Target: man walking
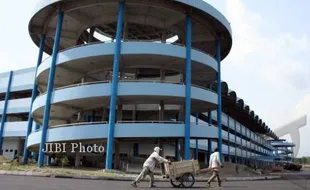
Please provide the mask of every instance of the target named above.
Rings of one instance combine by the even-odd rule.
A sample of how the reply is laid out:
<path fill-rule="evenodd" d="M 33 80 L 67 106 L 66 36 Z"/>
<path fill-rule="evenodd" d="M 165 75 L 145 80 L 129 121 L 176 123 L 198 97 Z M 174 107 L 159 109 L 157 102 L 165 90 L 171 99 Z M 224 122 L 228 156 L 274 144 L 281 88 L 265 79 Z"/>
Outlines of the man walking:
<path fill-rule="evenodd" d="M 221 186 L 221 182 L 219 174 L 219 167 L 223 168 L 220 158 L 219 151 L 218 153 L 218 148 L 215 148 L 214 152 L 210 155 L 209 167 L 211 170 L 213 174 L 209 179 L 207 182 L 207 187 L 209 187 L 211 186 L 211 182 L 216 178 L 217 178 L 218 185 L 219 187 Z"/>
<path fill-rule="evenodd" d="M 154 184 L 154 174 L 153 172 L 155 167 L 156 161 L 160 163 L 171 163 L 168 160 L 160 156 L 159 155 L 159 151 L 161 151 L 162 150 L 158 147 L 155 147 L 154 150 L 154 152 L 149 156 L 145 162 L 144 162 L 142 171 L 141 172 L 137 178 L 130 184 L 134 187 L 137 187 L 137 183 L 138 183 L 146 177 L 146 175 L 149 175 L 150 179 L 150 188 L 155 187 Z"/>

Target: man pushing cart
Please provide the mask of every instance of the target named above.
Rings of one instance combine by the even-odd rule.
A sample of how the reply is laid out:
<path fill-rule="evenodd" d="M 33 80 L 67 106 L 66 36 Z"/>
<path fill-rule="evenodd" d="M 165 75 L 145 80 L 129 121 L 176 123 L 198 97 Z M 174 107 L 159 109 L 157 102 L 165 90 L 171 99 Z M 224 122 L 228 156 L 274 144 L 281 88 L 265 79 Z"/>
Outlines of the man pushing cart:
<path fill-rule="evenodd" d="M 146 177 L 147 174 L 150 178 L 150 183 L 149 187 L 152 188 L 152 187 L 156 187 L 154 184 L 154 173 L 153 173 L 155 166 L 156 162 L 163 163 L 171 163 L 170 161 L 160 156 L 159 153 L 162 149 L 158 148 L 160 147 L 155 147 L 154 150 L 154 152 L 149 156 L 145 162 L 144 162 L 142 171 L 141 172 L 138 176 L 131 184 L 133 187 L 137 187 L 137 184 Z"/>
<path fill-rule="evenodd" d="M 213 175 L 210 178 L 207 183 L 210 188 L 211 181 L 217 178 L 218 186 L 221 186 L 221 181 L 219 175 L 219 167 L 223 167 L 220 158 L 219 153 L 217 147 L 210 157 L 209 167 L 204 169 L 200 169 L 198 160 L 186 160 L 174 162 L 171 163 L 170 161 L 160 156 L 159 155 L 160 147 L 155 147 L 153 152 L 147 159 L 143 164 L 143 168 L 141 172 L 137 177 L 131 184 L 134 188 L 138 186 L 136 185 L 148 175 L 150 178 L 150 188 L 154 187 L 154 173 L 153 173 L 155 166 L 156 162 L 164 163 L 165 169 L 165 174 L 166 178 L 169 178 L 171 183 L 173 187 L 182 187 L 189 188 L 193 186 L 195 182 L 195 175 L 201 172 L 212 171 Z"/>

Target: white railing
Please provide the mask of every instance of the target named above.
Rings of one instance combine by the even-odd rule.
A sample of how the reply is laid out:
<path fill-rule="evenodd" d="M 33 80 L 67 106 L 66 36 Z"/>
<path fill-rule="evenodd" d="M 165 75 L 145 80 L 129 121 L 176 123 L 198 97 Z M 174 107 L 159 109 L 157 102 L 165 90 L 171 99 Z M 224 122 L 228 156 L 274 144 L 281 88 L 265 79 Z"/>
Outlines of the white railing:
<path fill-rule="evenodd" d="M 85 86 L 94 84 L 111 83 L 111 80 L 106 80 L 102 81 L 97 81 L 87 82 L 75 84 L 68 85 L 60 87 L 55 88 L 54 91 L 57 90 L 65 89 L 75 87 L 81 86 Z M 129 79 L 127 80 L 119 80 L 119 82 L 141 82 L 141 83 L 145 82 L 152 83 L 161 83 L 174 84 L 185 85 L 185 83 L 176 81 L 170 81 L 152 80 L 143 80 Z M 193 84 L 190 86 L 194 87 L 210 91 L 216 93 L 215 91 L 209 88 L 208 88 L 201 86 Z M 41 95 L 45 95 L 47 93 L 46 91 L 40 94 Z"/>
<path fill-rule="evenodd" d="M 122 124 L 129 123 L 140 123 L 151 124 L 155 123 L 162 124 L 184 124 L 184 122 L 180 121 L 150 121 L 142 120 L 140 121 L 117 121 L 116 123 Z M 65 127 L 78 126 L 91 125 L 104 124 L 108 124 L 108 121 L 99 121 L 97 122 L 83 122 L 77 123 L 63 124 L 51 126 L 48 128 L 56 128 Z M 34 131 L 36 132 L 42 130 L 42 127 L 36 130 Z"/>
<path fill-rule="evenodd" d="M 87 125 L 93 125 L 102 124 L 106 124 L 109 122 L 105 121 L 99 121 L 97 122 L 83 122 L 77 123 L 63 124 L 52 126 L 49 128 L 53 128 L 66 127 L 76 126 Z"/>
<path fill-rule="evenodd" d="M 164 42 L 152 40 L 146 40 L 132 39 L 126 40 L 122 39 L 122 42 L 145 42 L 160 43 L 165 44 L 174 45 L 182 47 L 185 47 L 185 44 L 178 43 L 172 42 Z M 92 42 L 90 43 L 82 44 L 69 47 L 61 50 L 59 53 L 72 49 L 86 46 L 98 44 L 111 43 L 116 43 L 112 40 L 108 40 L 106 41 Z M 214 56 L 209 53 L 204 51 L 201 49 L 195 48 L 193 47 L 190 49 L 195 50 L 208 55 L 214 59 Z M 43 62 L 51 57 L 46 57 L 42 62 Z"/>

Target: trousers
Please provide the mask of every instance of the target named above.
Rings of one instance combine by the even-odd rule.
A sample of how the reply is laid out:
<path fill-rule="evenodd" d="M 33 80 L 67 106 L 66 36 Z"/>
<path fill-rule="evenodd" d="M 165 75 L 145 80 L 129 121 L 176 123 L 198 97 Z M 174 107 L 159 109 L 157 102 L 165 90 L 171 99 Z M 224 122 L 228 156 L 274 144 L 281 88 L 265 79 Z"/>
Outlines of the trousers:
<path fill-rule="evenodd" d="M 211 177 L 209 178 L 208 183 L 211 183 L 216 177 L 217 179 L 217 181 L 220 186 L 221 184 L 221 179 L 220 181 L 219 171 L 213 170 L 213 173 Z"/>
<path fill-rule="evenodd" d="M 142 180 L 148 175 L 150 178 L 150 184 L 152 185 L 154 182 L 154 173 L 151 171 L 146 167 L 145 166 L 135 180 L 136 183 L 138 183 Z"/>

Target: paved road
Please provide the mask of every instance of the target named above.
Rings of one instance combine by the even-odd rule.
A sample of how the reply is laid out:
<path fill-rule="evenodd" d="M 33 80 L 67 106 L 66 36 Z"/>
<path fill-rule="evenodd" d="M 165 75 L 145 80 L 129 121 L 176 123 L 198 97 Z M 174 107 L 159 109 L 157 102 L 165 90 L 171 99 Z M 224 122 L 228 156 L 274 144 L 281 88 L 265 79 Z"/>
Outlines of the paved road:
<path fill-rule="evenodd" d="M 14 176 L 0 175 L 0 190 L 124 190 L 135 189 L 130 186 L 130 182 L 111 181 L 91 180 L 66 179 L 54 178 Z M 275 189 L 284 190 L 306 190 L 294 183 L 292 183 L 288 180 L 278 180 L 274 181 L 263 181 L 241 182 L 224 182 L 222 188 L 213 187 L 208 189 L 235 190 L 241 190 L 245 189 L 256 190 L 277 190 Z M 155 183 L 159 187 L 153 189 L 176 189 L 171 187 L 170 183 L 165 182 Z M 148 185 L 145 181 L 139 184 L 139 190 L 148 189 Z M 196 183 L 193 189 L 206 189 L 203 183 Z M 217 185 L 214 182 L 213 186 Z"/>

